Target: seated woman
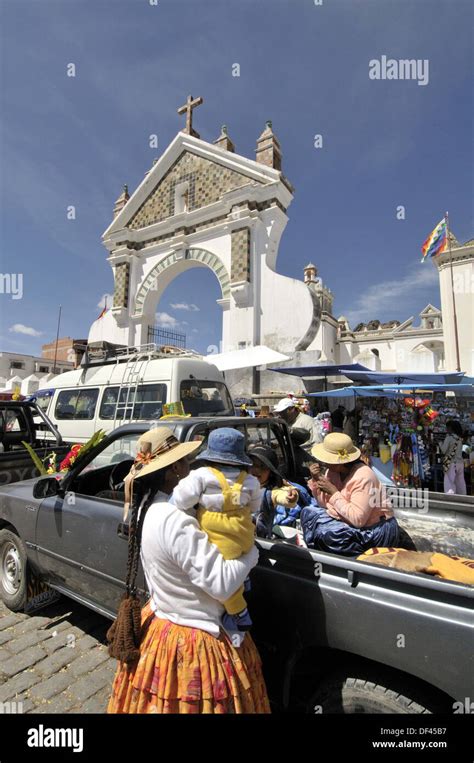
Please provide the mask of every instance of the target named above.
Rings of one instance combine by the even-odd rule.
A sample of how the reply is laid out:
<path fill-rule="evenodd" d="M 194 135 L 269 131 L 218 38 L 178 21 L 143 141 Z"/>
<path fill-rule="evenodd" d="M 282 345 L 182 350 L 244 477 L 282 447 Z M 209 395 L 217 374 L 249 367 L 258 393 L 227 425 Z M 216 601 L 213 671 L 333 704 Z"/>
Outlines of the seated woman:
<path fill-rule="evenodd" d="M 256 527 L 257 536 L 271 539 L 273 526 L 277 524 L 294 527 L 303 507 L 317 504 L 306 488 L 299 484 L 285 480 L 278 471 L 278 456 L 270 446 L 258 445 L 249 450 L 248 454 L 253 463 L 249 472 L 259 480 L 262 491 L 262 499 L 260 509 L 254 516 Z"/>
<path fill-rule="evenodd" d="M 384 488 L 370 467 L 361 460 L 361 454 L 348 435 L 341 433 L 331 433 L 325 437 L 323 443 L 315 445 L 311 454 L 321 463 L 329 467 L 324 474 L 319 464 L 313 464 L 310 468 L 312 478 L 307 485 L 321 506 L 305 508 L 301 513 L 301 523 L 306 544 L 315 549 L 350 556 L 357 556 L 369 548 L 380 546 L 395 546 L 399 544 L 400 530 Z"/>

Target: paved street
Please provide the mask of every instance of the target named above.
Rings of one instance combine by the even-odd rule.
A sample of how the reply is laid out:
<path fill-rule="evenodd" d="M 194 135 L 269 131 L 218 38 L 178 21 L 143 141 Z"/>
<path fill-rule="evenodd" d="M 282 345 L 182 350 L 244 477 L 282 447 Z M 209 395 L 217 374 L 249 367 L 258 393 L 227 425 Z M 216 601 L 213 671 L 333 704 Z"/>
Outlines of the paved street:
<path fill-rule="evenodd" d="M 20 613 L 12 613 L 0 602 L 0 712 L 47 713 L 105 713 L 117 661 L 109 658 L 105 644 L 105 634 L 110 624 L 108 620 L 62 596 L 59 601 L 30 616 Z"/>

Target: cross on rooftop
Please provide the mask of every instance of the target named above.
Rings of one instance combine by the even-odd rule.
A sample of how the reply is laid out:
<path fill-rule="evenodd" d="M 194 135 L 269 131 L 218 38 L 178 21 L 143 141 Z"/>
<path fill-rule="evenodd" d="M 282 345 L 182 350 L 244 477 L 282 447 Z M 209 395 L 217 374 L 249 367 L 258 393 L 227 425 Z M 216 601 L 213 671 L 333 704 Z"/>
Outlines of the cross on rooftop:
<path fill-rule="evenodd" d="M 179 108 L 178 109 L 178 114 L 182 114 L 186 113 L 186 125 L 183 131 L 187 133 L 196 137 L 199 137 L 199 134 L 193 129 L 192 124 L 192 113 L 193 109 L 203 103 L 203 99 L 204 98 L 200 97 L 193 99 L 192 95 L 188 95 L 187 99 L 186 104 Z"/>

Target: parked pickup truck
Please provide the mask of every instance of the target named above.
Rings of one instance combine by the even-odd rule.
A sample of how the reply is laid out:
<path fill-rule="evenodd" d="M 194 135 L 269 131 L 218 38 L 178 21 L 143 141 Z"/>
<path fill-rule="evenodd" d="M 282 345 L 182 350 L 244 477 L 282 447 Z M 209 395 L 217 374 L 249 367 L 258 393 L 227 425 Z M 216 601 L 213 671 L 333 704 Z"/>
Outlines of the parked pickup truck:
<path fill-rule="evenodd" d="M 464 707 L 473 690 L 469 660 L 473 641 L 472 603 L 474 587 L 425 575 L 404 572 L 291 545 L 284 540 L 257 540 L 261 559 L 252 573 L 252 591 L 248 595 L 254 626 L 253 633 L 262 655 L 267 682 L 275 710 L 307 712 L 370 712 L 395 713 L 451 712 Z M 148 427 L 138 423 L 119 427 L 80 460 L 62 480 L 47 476 L 0 488 L 0 596 L 11 610 L 23 609 L 28 597 L 29 581 L 41 579 L 53 589 L 112 619 L 124 590 L 128 527 L 123 524 L 123 493 L 120 485 L 136 454 L 137 439 Z M 472 550 L 474 506 L 470 497 L 454 503 L 454 510 L 444 496 L 431 496 L 429 509 L 397 509 L 398 517 L 417 547 L 469 554 Z M 259 442 L 270 443 L 277 450 L 282 470 L 291 475 L 295 466 L 293 449 L 287 424 L 277 419 L 217 418 L 170 419 L 161 423 L 170 427 L 181 442 L 203 437 L 203 447 L 211 428 L 232 425 L 245 433 L 248 445 Z M 113 491 L 114 499 L 99 497 L 103 491 Z M 144 590 L 143 573 L 138 584 Z"/>
<path fill-rule="evenodd" d="M 28 442 L 42 461 L 53 449 L 59 457 L 66 454 L 71 447 L 63 444 L 60 433 L 48 417 L 35 401 L 23 400 L 4 400 L 0 401 L 0 486 L 31 478 L 39 474 L 28 452 L 21 442 Z"/>

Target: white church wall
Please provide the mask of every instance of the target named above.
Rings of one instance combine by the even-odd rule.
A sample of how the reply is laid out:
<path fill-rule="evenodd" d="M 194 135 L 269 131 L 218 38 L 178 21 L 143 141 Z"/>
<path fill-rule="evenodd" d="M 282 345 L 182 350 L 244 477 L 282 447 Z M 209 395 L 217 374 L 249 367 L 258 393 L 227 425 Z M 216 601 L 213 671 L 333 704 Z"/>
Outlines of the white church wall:
<path fill-rule="evenodd" d="M 321 359 L 330 363 L 345 362 L 347 361 L 340 361 L 339 357 L 337 341 L 337 327 L 331 322 L 323 317 L 317 334 L 315 338 L 307 348 L 308 351 L 318 350 L 321 354 Z"/>
<path fill-rule="evenodd" d="M 262 290 L 261 308 L 262 312 L 262 324 L 261 328 L 262 344 L 285 353 L 286 352 L 294 351 L 299 342 L 303 338 L 310 327 L 313 315 L 313 303 L 305 285 L 300 281 L 277 274 L 265 266 L 262 270 L 262 276 L 265 286 Z"/>
<path fill-rule="evenodd" d="M 456 259 L 460 252 L 458 248 L 452 250 L 453 260 L 453 278 L 456 309 L 460 360 L 461 370 L 470 375 L 474 375 L 474 369 L 472 355 L 474 344 L 474 246 L 466 250 L 468 255 L 472 251 L 471 255 L 462 260 Z M 453 310 L 451 279 L 451 273 L 448 257 L 445 253 L 439 267 L 440 289 L 446 352 L 446 369 L 452 371 L 456 370 L 457 362 Z"/>
<path fill-rule="evenodd" d="M 307 286 L 301 281 L 280 274 L 275 271 L 280 239 L 288 218 L 277 208 L 272 208 L 262 213 L 259 221 L 254 228 L 254 266 L 253 275 L 257 280 L 254 293 L 260 294 L 261 303 L 257 307 L 261 314 L 260 342 L 268 347 L 285 352 L 295 352 L 298 345 L 310 329 L 313 319 L 313 302 Z"/>

